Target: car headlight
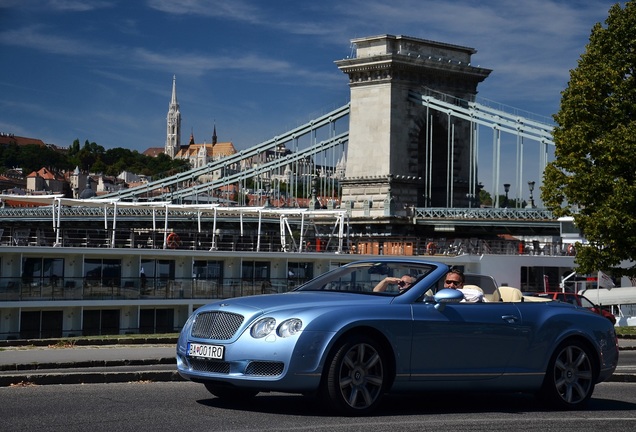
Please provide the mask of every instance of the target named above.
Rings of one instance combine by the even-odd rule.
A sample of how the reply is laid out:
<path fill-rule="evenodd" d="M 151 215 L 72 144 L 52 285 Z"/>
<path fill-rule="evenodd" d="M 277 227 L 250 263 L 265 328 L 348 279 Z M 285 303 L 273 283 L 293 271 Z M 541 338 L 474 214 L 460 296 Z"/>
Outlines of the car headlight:
<path fill-rule="evenodd" d="M 277 330 L 277 334 L 281 337 L 287 337 L 292 336 L 300 332 L 302 328 L 302 321 L 297 318 L 293 318 L 284 321 L 280 324 Z"/>
<path fill-rule="evenodd" d="M 275 330 L 276 326 L 276 320 L 270 317 L 266 317 L 259 320 L 252 325 L 250 333 L 252 337 L 257 338 L 261 338 L 265 337 Z"/>

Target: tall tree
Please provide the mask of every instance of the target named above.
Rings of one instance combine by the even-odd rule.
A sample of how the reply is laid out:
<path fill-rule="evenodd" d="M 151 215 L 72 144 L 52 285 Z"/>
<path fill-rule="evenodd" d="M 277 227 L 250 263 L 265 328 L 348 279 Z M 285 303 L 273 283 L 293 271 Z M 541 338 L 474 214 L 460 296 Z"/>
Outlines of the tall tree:
<path fill-rule="evenodd" d="M 624 9 L 618 3 L 611 7 L 604 26 L 598 23 L 592 29 L 589 43 L 580 58 L 577 67 L 571 71 L 568 86 L 562 93 L 560 110 L 554 117 L 557 125 L 554 131 L 555 159 L 545 170 L 541 197 L 545 204 L 558 215 L 572 215 L 589 244 L 577 247 L 576 263 L 580 272 L 590 273 L 600 270 L 611 270 L 616 275 L 636 275 L 636 268 L 633 261 L 636 256 L 636 79 L 634 75 L 636 64 L 636 3 L 631 0 L 624 3 Z"/>

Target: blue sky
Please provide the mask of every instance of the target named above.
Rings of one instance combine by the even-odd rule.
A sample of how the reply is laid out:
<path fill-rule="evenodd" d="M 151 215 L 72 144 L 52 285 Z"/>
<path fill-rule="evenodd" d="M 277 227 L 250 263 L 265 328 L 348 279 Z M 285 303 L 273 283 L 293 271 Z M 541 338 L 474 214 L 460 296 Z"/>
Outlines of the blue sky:
<path fill-rule="evenodd" d="M 220 141 L 232 141 L 238 149 L 250 147 L 346 103 L 350 97 L 346 77 L 333 62 L 351 55 L 351 38 L 384 34 L 405 35 L 476 48 L 473 63 L 494 71 L 479 88 L 481 97 L 548 117 L 558 110 L 561 91 L 566 87 L 570 72 L 588 43 L 591 26 L 606 19 L 612 0 L 525 0 L 432 0 L 264 1 L 230 0 L 0 0 L 0 131 L 39 139 L 60 146 L 68 146 L 76 139 L 93 141 L 107 148 L 121 147 L 142 151 L 150 147 L 164 147 L 166 135 L 166 116 L 170 99 L 173 73 L 177 78 L 177 93 L 182 115 L 183 141 L 193 132 L 197 142 L 210 142 L 214 123 Z"/>

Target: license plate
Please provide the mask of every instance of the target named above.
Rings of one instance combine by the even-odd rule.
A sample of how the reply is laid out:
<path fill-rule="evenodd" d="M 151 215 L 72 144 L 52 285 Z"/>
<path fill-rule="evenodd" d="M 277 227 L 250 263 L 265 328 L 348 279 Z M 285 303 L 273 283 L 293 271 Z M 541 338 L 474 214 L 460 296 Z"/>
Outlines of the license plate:
<path fill-rule="evenodd" d="M 206 358 L 211 359 L 222 360 L 224 357 L 224 346 L 216 345 L 212 345 L 193 343 L 189 343 L 188 351 L 188 355 L 192 357 Z"/>

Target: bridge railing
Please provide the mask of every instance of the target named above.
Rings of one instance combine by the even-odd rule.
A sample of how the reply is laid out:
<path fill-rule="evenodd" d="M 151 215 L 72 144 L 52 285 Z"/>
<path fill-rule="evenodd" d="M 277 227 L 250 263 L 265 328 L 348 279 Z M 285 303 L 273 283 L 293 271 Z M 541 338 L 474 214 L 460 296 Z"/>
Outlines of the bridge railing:
<path fill-rule="evenodd" d="M 549 210 L 541 208 L 436 208 L 438 207 L 422 208 L 414 208 L 414 219 L 457 219 L 510 220 L 536 220 L 547 221 L 545 220 L 555 221 L 556 217 Z"/>

